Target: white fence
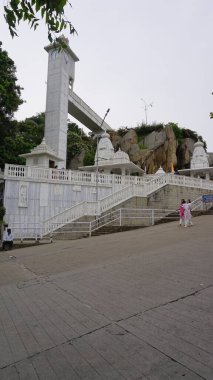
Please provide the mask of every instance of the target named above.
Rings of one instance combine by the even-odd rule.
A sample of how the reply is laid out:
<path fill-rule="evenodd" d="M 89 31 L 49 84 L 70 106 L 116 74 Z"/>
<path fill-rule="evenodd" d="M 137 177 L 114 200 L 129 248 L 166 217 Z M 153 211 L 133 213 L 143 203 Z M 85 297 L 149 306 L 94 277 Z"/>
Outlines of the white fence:
<path fill-rule="evenodd" d="M 60 169 L 42 168 L 8 164 L 5 165 L 4 178 L 7 179 L 18 179 L 25 180 L 29 181 L 40 180 L 51 182 L 61 183 L 84 184 L 91 184 L 96 186 L 97 182 L 99 186 L 108 186 L 119 185 L 126 186 L 132 184 L 142 184 L 145 182 L 144 177 L 128 176 L 123 176 L 119 175 L 111 174 L 98 173 L 98 179 L 96 172 L 76 171 Z"/>
<path fill-rule="evenodd" d="M 213 190 L 213 181 L 189 177 L 171 174 L 157 175 L 145 175 L 141 177 L 135 176 L 125 176 L 110 174 L 98 173 L 98 185 L 110 185 L 117 184 L 125 187 L 129 185 L 146 185 L 147 193 L 150 193 L 167 184 L 182 186 L 193 187 L 204 189 Z M 69 170 L 32 167 L 18 165 L 6 164 L 5 167 L 4 178 L 7 179 L 38 180 L 44 180 L 52 182 L 69 183 L 91 184 L 96 185 L 97 183 L 96 172 L 76 171 Z"/>
<path fill-rule="evenodd" d="M 80 236 L 80 235 L 91 236 L 93 232 L 103 227 L 111 224 L 115 224 L 121 226 L 124 224 L 126 225 L 131 224 L 137 225 L 137 223 L 140 219 L 139 223 L 146 226 L 153 225 L 162 218 L 171 219 L 170 213 L 176 213 L 178 220 L 179 216 L 175 210 L 159 209 L 121 209 L 123 208 L 106 213 L 102 216 L 97 217 L 93 220 L 89 222 L 76 222 L 70 223 L 66 228 L 66 225 L 62 227 L 60 223 L 52 221 L 49 226 L 48 230 L 38 224 L 37 225 L 31 224 L 21 226 L 15 223 L 12 228 L 14 240 L 33 240 L 38 241 L 47 235 L 51 241 L 54 236 L 63 234 L 66 237 L 67 234 L 71 235 Z M 174 219 L 174 216 L 171 217 Z M 82 207 L 84 206 L 82 203 Z"/>
<path fill-rule="evenodd" d="M 89 222 L 74 222 L 66 227 L 60 228 L 54 231 L 54 225 L 52 234 L 51 232 L 51 237 L 63 235 L 66 239 L 66 236 L 73 236 L 77 237 L 84 236 L 91 236 L 96 231 L 103 227 L 112 225 L 115 226 L 131 225 L 134 226 L 149 226 L 153 225 L 163 219 L 170 220 L 179 219 L 179 214 L 176 210 L 162 209 L 136 209 L 122 208 L 105 214 Z"/>

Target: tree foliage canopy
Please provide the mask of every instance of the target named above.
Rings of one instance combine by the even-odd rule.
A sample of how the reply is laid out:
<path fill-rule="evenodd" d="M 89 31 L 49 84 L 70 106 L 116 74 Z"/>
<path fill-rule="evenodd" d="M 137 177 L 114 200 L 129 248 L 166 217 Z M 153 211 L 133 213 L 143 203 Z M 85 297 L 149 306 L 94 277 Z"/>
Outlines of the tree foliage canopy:
<path fill-rule="evenodd" d="M 45 113 L 40 113 L 36 115 L 19 122 L 14 120 L 10 122 L 10 127 L 5 131 L 4 136 L 0 141 L 0 167 L 3 167 L 5 163 L 11 163 L 19 165 L 25 164 L 25 159 L 24 159 L 18 155 L 30 152 L 35 147 L 40 144 L 44 135 L 45 117 Z M 89 137 L 74 123 L 68 123 L 67 140 L 67 164 L 74 157 L 80 154 L 84 149 L 85 155 L 85 164 L 89 165 L 94 163 L 95 148 L 95 142 Z"/>
<path fill-rule="evenodd" d="M 17 84 L 16 72 L 16 68 L 12 59 L 8 55 L 6 51 L 2 50 L 2 42 L 0 42 L 0 133 L 3 133 L 2 126 L 9 123 L 7 122 L 13 118 L 14 112 L 16 112 L 18 108 L 23 102 L 21 98 L 21 92 L 22 88 Z"/>
<path fill-rule="evenodd" d="M 10 126 L 4 134 L 4 138 L 0 140 L 0 166 L 4 166 L 5 163 L 24 164 L 25 160 L 18 155 L 24 153 L 29 153 L 35 146 L 41 143 L 44 133 L 44 114 L 42 113 L 30 118 L 28 118 L 24 121 L 19 122 L 17 121 L 11 121 Z"/>
<path fill-rule="evenodd" d="M 9 27 L 10 33 L 12 37 L 17 36 L 17 27 L 20 21 L 27 21 L 29 24 L 35 31 L 42 19 L 47 26 L 48 32 L 48 38 L 51 43 L 56 38 L 57 34 L 63 31 L 68 28 L 70 33 L 70 34 L 74 34 L 76 31 L 74 27 L 70 21 L 66 19 L 65 13 L 65 9 L 66 5 L 71 6 L 71 3 L 67 0 L 10 0 L 4 8 L 4 16 L 7 23 Z"/>
<path fill-rule="evenodd" d="M 69 123 L 68 125 L 67 140 L 67 163 L 69 167 L 69 164 L 70 160 L 81 153 L 83 150 L 84 152 L 84 165 L 92 165 L 94 164 L 94 160 L 96 148 L 96 144 L 94 140 L 89 137 L 84 133 L 82 129 L 79 128 L 77 124 L 73 123 Z"/>

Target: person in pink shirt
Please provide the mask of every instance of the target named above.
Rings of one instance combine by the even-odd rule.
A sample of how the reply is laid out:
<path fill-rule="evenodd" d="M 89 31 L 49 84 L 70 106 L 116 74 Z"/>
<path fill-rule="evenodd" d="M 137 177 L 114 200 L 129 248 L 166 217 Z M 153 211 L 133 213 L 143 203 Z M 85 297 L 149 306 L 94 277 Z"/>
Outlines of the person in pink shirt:
<path fill-rule="evenodd" d="M 184 215 L 185 214 L 184 209 L 185 200 L 183 199 L 182 198 L 181 203 L 178 210 L 179 211 L 180 219 L 179 224 L 181 227 L 183 223 L 184 225 L 185 220 Z"/>

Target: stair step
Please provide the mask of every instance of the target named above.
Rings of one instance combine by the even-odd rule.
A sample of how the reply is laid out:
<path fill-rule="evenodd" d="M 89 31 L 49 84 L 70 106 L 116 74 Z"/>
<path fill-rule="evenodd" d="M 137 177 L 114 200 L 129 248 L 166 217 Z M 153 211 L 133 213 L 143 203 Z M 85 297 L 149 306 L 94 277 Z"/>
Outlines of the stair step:
<path fill-rule="evenodd" d="M 123 232 L 131 230 L 140 229 L 138 228 L 143 228 L 146 226 L 141 226 L 142 225 L 138 226 L 116 226 L 104 227 L 97 230 L 93 232 L 92 231 L 92 236 L 97 236 L 105 234 L 110 234 L 119 232 Z"/>

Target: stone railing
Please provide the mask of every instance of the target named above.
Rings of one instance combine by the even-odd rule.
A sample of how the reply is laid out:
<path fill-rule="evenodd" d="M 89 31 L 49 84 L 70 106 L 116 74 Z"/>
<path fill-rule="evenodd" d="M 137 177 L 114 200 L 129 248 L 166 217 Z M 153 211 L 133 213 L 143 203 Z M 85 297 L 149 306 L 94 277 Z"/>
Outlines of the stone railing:
<path fill-rule="evenodd" d="M 98 208 L 99 214 L 100 214 L 119 204 L 132 197 L 135 193 L 135 185 L 130 185 L 110 195 L 99 201 L 99 205 Z"/>
<path fill-rule="evenodd" d="M 91 215 L 95 215 L 95 212 L 96 202 L 91 202 L 93 206 L 88 204 L 89 202 L 82 202 L 50 218 L 43 222 L 42 231 L 43 231 L 43 235 L 45 235 L 52 232 L 60 227 L 72 222 L 73 221 L 78 219 L 85 215 L 87 215 L 87 212 L 90 211 Z"/>
<path fill-rule="evenodd" d="M 189 177 L 171 174 L 164 174 L 166 175 L 161 175 L 156 178 L 155 177 L 148 182 L 146 184 L 147 191 L 147 195 L 166 185 L 172 185 L 188 187 L 199 188 L 213 191 L 213 181 L 196 178 Z"/>
<path fill-rule="evenodd" d="M 194 187 L 211 190 L 213 190 L 213 181 L 171 174 L 159 175 L 160 176 L 152 175 L 145 175 L 141 177 L 135 176 L 125 176 L 110 174 L 98 173 L 98 182 L 96 179 L 96 172 L 77 171 L 58 169 L 53 169 L 7 164 L 5 164 L 4 179 L 21 179 L 29 181 L 42 180 L 50 182 L 88 184 L 97 185 L 104 185 L 113 186 L 113 184 L 120 185 L 124 187 L 135 184 L 138 185 L 147 186 L 147 195 L 160 188 L 168 184 L 181 186 Z"/>
<path fill-rule="evenodd" d="M 98 173 L 98 181 L 96 172 L 76 171 L 60 169 L 43 168 L 35 167 L 24 166 L 18 165 L 6 164 L 5 166 L 4 179 L 21 179 L 29 181 L 43 180 L 49 182 L 67 183 L 90 184 L 96 186 L 98 182 L 98 185 L 108 185 L 113 186 L 113 184 L 120 185 L 123 187 L 127 186 L 131 184 L 143 184 L 145 180 L 145 177 L 127 176 L 123 176 L 119 175 L 111 174 Z"/>

